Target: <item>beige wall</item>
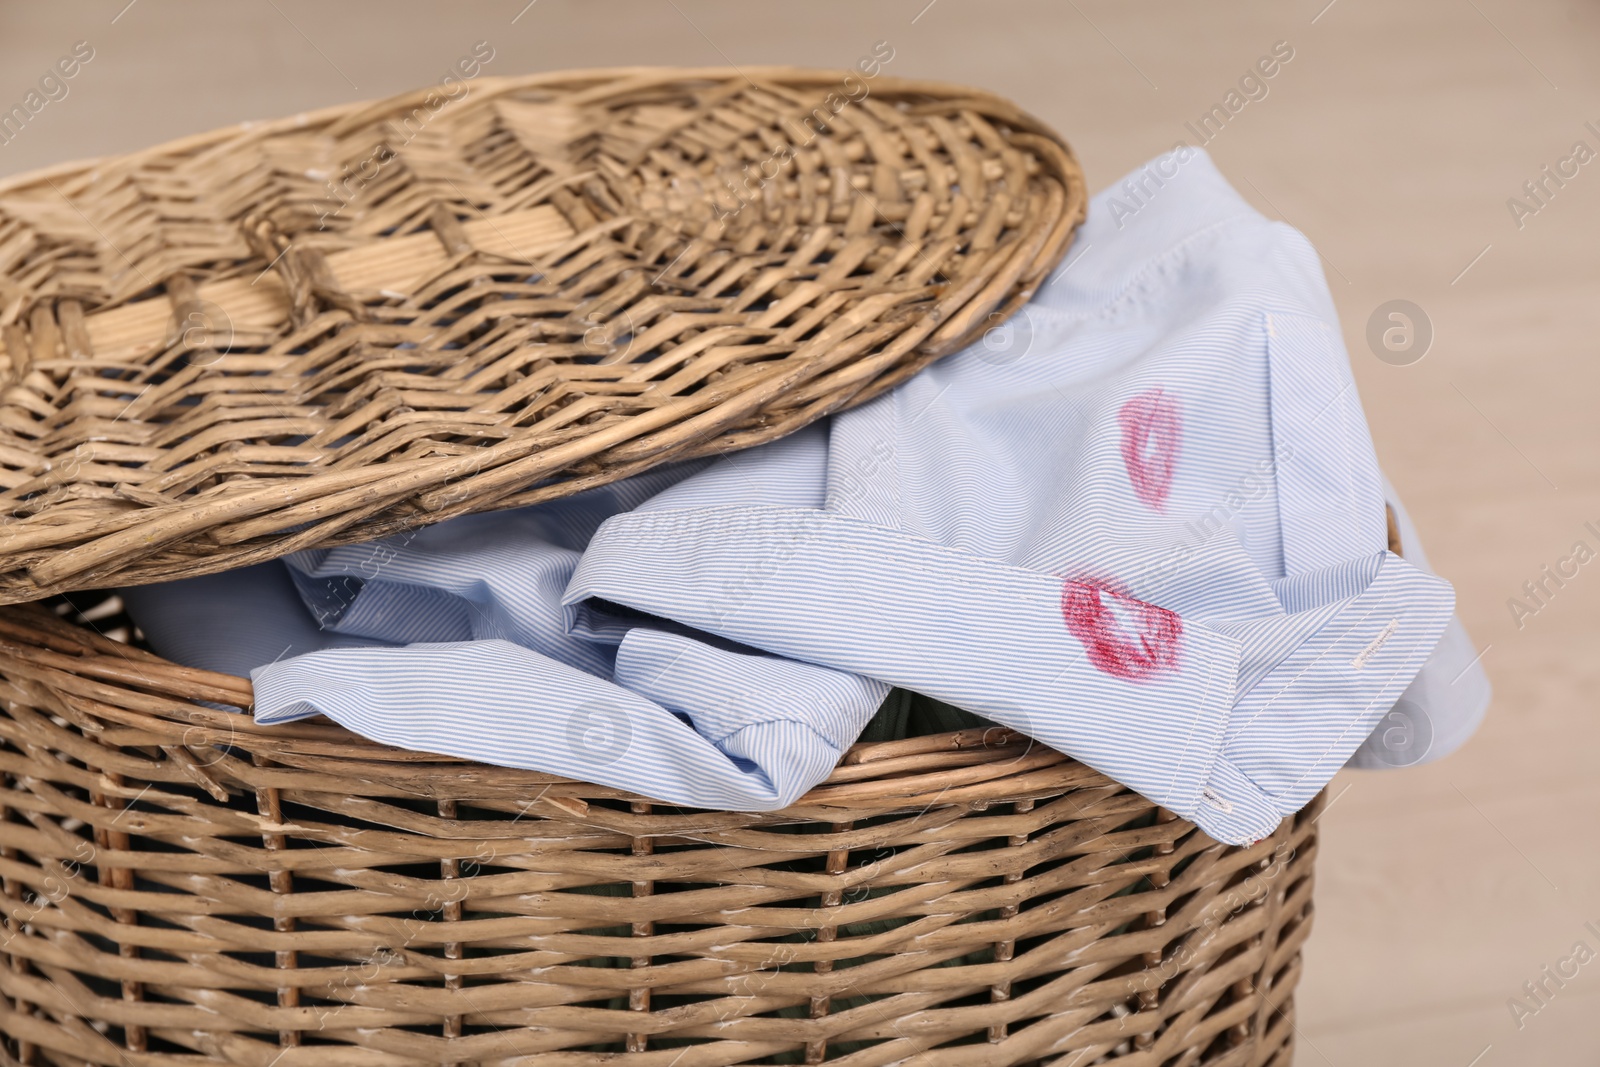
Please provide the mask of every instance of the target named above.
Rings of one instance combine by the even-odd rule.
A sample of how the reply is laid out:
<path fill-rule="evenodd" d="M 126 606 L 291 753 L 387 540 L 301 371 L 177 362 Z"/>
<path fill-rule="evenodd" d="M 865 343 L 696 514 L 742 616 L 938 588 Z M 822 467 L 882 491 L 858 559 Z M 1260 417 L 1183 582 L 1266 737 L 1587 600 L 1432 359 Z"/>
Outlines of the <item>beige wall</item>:
<path fill-rule="evenodd" d="M 1581 939 L 1600 950 L 1583 923 L 1600 919 L 1600 561 L 1586 568 L 1519 629 L 1506 606 L 1524 582 L 1568 552 L 1586 519 L 1600 527 L 1600 359 L 1596 358 L 1600 159 L 1583 168 L 1519 229 L 1505 202 L 1581 139 L 1600 152 L 1600 64 L 1600 11 L 1593 3 L 1498 0 L 1315 0 L 1311 3 L 1035 2 L 825 0 L 787 6 L 672 0 L 582 4 L 561 0 L 519 1 L 384 4 L 257 0 L 226 4 L 112 0 L 78 5 L 8 4 L 0 9 L 0 111 L 10 107 L 76 40 L 90 41 L 95 58 L 11 143 L 0 146 L 0 175 L 80 156 L 118 152 L 224 123 L 387 94 L 434 81 L 479 39 L 496 48 L 489 74 L 633 63 L 849 65 L 883 39 L 896 50 L 889 72 L 971 82 L 1005 93 L 1058 127 L 1076 146 L 1096 190 L 1170 144 L 1277 41 L 1289 41 L 1295 56 L 1211 143 L 1216 163 L 1260 210 L 1300 227 L 1322 252 L 1380 454 L 1422 529 L 1435 565 L 1457 583 L 1461 610 L 1499 691 L 1488 725 L 1458 757 L 1410 772 L 1341 776 L 1326 827 L 1317 920 L 1299 1012 L 1300 1064 L 1382 1065 L 1591 1065 L 1600 1053 L 1600 961 L 1586 967 L 1518 1032 L 1505 1002 Z M 1369 314 L 1395 297 L 1419 303 L 1437 331 L 1430 353 L 1411 367 L 1381 364 L 1363 338 Z"/>

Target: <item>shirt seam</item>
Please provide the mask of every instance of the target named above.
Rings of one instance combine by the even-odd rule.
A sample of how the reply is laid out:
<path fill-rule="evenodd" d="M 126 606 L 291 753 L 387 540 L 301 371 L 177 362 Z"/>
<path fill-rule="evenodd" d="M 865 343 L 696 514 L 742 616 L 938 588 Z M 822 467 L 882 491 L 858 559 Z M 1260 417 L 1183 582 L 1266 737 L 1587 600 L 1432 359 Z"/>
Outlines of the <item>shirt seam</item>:
<path fill-rule="evenodd" d="M 1209 782 L 1216 763 L 1223 755 L 1227 738 L 1227 732 L 1232 718 L 1233 702 L 1230 694 L 1229 699 L 1217 701 L 1219 722 L 1214 735 L 1218 738 L 1215 749 L 1197 770 L 1194 793 L 1198 799 Z M 1189 751 L 1193 744 L 1194 734 L 1202 719 L 1210 710 L 1212 703 L 1212 688 L 1215 681 L 1216 667 L 1215 662 L 1207 662 L 1207 677 L 1202 695 L 1200 713 L 1191 718 L 1191 726 L 1178 757 L 1178 765 L 1174 772 L 1170 792 L 1176 793 L 1178 783 L 1188 765 Z M 1234 669 L 1237 678 L 1238 664 L 1236 660 Z"/>
<path fill-rule="evenodd" d="M 1310 437 L 1311 427 L 1338 406 L 1341 411 L 1338 430 L 1315 438 L 1317 449 L 1336 470 L 1329 472 L 1337 476 L 1334 491 L 1349 509 L 1356 510 L 1355 463 L 1349 439 L 1350 421 L 1348 407 L 1344 405 L 1345 394 L 1356 388 L 1353 376 L 1338 387 L 1333 399 L 1307 423 L 1281 417 L 1278 406 L 1280 387 L 1274 368 L 1287 355 L 1277 329 L 1277 320 L 1296 319 L 1319 330 L 1326 356 L 1337 357 L 1330 340 L 1333 327 L 1326 319 L 1307 310 L 1267 305 L 1261 312 L 1265 361 L 1268 425 L 1272 441 L 1279 527 L 1279 543 L 1286 574 L 1302 573 L 1288 570 L 1292 556 L 1291 542 L 1300 543 L 1301 539 L 1290 534 L 1286 514 L 1294 512 L 1293 500 L 1301 496 L 1294 488 L 1302 478 L 1295 468 Z M 1333 358 L 1323 364 L 1337 365 L 1339 359 Z M 1288 457 L 1282 459 L 1285 447 L 1289 450 Z"/>

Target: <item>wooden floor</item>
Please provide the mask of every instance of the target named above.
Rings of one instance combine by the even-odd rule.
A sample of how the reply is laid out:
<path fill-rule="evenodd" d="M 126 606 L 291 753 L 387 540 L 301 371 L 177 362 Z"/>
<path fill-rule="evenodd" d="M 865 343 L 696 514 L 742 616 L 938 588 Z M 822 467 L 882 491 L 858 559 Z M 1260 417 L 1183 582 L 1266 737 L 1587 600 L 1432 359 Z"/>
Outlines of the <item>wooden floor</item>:
<path fill-rule="evenodd" d="M 480 39 L 495 48 L 488 74 L 636 63 L 851 65 L 882 40 L 895 50 L 887 72 L 977 83 L 1008 95 L 1053 124 L 1075 144 L 1096 190 L 1174 142 L 1280 40 L 1294 56 L 1208 146 L 1219 166 L 1258 208 L 1303 230 L 1322 252 L 1379 452 L 1420 527 L 1435 565 L 1457 584 L 1460 610 L 1498 690 L 1489 722 L 1453 759 L 1406 772 L 1347 774 L 1336 780 L 1320 869 L 1317 921 L 1299 1004 L 1300 1064 L 1587 1067 L 1600 1061 L 1600 958 L 1579 969 L 1538 1012 L 1516 1020 L 1507 1002 L 1583 943 L 1600 953 L 1600 842 L 1600 560 L 1585 567 L 1519 627 L 1507 602 L 1582 539 L 1600 550 L 1600 530 L 1599 160 L 1581 168 L 1518 225 L 1506 202 L 1583 142 L 1600 153 L 1600 7 L 1580 0 L 1316 0 L 1312 3 L 906 0 L 817 0 L 783 6 L 668 0 L 580 4 L 573 0 L 377 4 L 266 0 L 227 5 L 111 0 L 79 5 L 0 7 L 0 112 L 80 40 L 95 50 L 62 99 L 51 102 L 0 153 L 0 175 L 74 157 L 117 152 L 218 125 L 432 84 Z M 1410 367 L 1380 363 L 1364 340 L 1369 315 L 1390 299 L 1414 300 L 1434 324 L 1432 350 Z"/>

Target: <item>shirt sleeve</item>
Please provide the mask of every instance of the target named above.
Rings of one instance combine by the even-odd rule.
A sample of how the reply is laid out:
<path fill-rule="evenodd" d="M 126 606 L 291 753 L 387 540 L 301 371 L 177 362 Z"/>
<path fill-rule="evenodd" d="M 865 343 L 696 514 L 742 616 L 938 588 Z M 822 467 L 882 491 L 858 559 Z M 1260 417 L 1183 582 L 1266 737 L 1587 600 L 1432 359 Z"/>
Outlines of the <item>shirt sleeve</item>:
<path fill-rule="evenodd" d="M 976 557 L 875 525 L 813 509 L 712 507 L 620 515 L 603 526 L 580 563 L 564 598 L 573 612 L 594 596 L 667 617 L 788 657 L 883 680 L 992 718 L 1083 760 L 1175 811 L 1194 812 L 1227 723 L 1240 651 L 1239 641 L 1149 605 L 1083 586 L 1078 635 L 1064 623 L 1065 590 L 1061 578 Z M 1121 611 L 1152 612 L 1145 640 L 1119 649 L 1105 620 Z M 1107 629 L 1107 639 L 1096 642 L 1094 627 Z"/>
<path fill-rule="evenodd" d="M 666 616 L 785 656 L 882 679 L 1010 725 L 1094 767 L 1228 842 L 1255 841 L 1313 796 L 1365 737 L 1432 648 L 1451 611 L 1450 587 L 1387 552 L 1304 578 L 1301 585 L 1335 591 L 1334 599 L 1237 623 L 1202 621 L 1089 584 L 977 557 L 910 535 L 818 509 L 714 507 L 617 516 L 602 527 L 580 563 L 564 598 L 571 611 L 595 597 Z M 740 596 L 717 595 L 729 574 L 756 576 L 730 585 Z"/>

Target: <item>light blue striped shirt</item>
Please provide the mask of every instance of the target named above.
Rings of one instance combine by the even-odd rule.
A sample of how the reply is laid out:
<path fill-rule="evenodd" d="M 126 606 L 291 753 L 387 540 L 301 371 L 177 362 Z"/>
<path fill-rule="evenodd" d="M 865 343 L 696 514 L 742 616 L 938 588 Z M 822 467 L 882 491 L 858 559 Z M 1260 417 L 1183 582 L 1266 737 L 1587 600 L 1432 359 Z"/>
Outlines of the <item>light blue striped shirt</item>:
<path fill-rule="evenodd" d="M 578 777 L 686 805 L 752 810 L 785 806 L 827 774 L 894 685 L 912 689 L 1012 726 L 1087 763 L 1230 842 L 1255 841 L 1308 801 L 1346 761 L 1391 766 L 1438 754 L 1470 733 L 1488 698 L 1444 580 L 1386 550 L 1383 483 L 1316 255 L 1301 235 L 1252 211 L 1195 148 L 1141 167 L 1142 207 L 1115 219 L 1098 196 L 1068 261 L 1017 316 L 883 396 L 763 447 L 662 469 L 538 508 L 459 518 L 382 542 L 306 552 L 249 570 L 124 592 L 155 648 L 182 662 L 253 675 L 258 722 L 281 722 L 320 713 L 380 742 Z M 1398 749 L 1379 721 L 1403 711 L 1413 735 Z"/>

